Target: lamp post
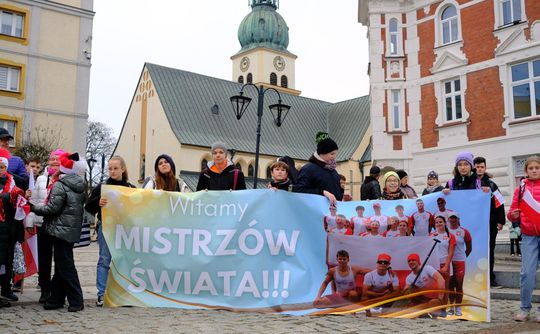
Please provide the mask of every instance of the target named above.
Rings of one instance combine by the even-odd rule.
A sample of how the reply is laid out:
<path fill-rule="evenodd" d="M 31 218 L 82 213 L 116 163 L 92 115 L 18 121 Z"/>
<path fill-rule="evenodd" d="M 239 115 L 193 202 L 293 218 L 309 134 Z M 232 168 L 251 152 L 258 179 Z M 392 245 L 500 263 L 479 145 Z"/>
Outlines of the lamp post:
<path fill-rule="evenodd" d="M 92 189 L 92 171 L 94 166 L 97 161 L 96 159 L 90 158 L 91 159 L 87 159 L 87 163 L 89 168 L 89 181 L 88 179 L 89 188 Z"/>
<path fill-rule="evenodd" d="M 282 100 L 279 91 L 270 87 L 265 89 L 262 85 L 258 87 L 252 83 L 248 83 L 243 85 L 238 95 L 232 96 L 230 100 L 236 115 L 237 120 L 240 120 L 244 113 L 247 109 L 252 99 L 243 95 L 245 87 L 252 86 L 257 90 L 258 94 L 257 119 L 256 138 L 255 164 L 254 181 L 254 189 L 257 189 L 259 155 L 261 131 L 261 122 L 263 114 L 264 98 L 265 93 L 269 91 L 273 91 L 277 93 L 278 97 L 278 103 L 270 105 L 269 107 L 274 119 L 274 123 L 278 128 L 282 125 L 290 109 L 289 105 L 282 104 Z"/>

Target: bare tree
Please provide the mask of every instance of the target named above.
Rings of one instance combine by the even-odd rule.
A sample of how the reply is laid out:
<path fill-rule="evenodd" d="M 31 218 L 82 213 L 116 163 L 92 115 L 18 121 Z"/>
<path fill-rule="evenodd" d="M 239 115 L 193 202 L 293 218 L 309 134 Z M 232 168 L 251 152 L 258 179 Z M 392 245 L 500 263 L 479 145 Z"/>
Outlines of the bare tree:
<path fill-rule="evenodd" d="M 21 157 L 27 163 L 29 159 L 38 158 L 43 166 L 47 165 L 48 158 L 51 152 L 60 147 L 60 143 L 63 142 L 63 137 L 59 128 L 54 129 L 47 126 L 37 125 L 26 133 L 21 146 L 16 150 L 15 154 Z"/>
<path fill-rule="evenodd" d="M 86 174 L 89 189 L 87 190 L 91 191 L 95 185 L 103 182 L 107 176 L 107 172 L 105 168 L 105 163 L 112 154 L 116 144 L 117 139 L 114 136 L 113 129 L 104 123 L 95 121 L 89 121 L 87 133 L 86 152 L 86 157 L 89 167 L 87 175 Z"/>

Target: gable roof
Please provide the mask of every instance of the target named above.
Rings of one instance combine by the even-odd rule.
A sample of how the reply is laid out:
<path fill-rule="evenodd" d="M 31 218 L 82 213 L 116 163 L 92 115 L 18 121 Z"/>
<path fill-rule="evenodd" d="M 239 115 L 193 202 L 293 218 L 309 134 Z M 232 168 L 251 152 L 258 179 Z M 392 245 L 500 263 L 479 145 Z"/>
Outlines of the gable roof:
<path fill-rule="evenodd" d="M 221 140 L 237 151 L 255 152 L 257 116 L 257 93 L 253 87 L 245 87 L 244 95 L 253 99 L 242 118 L 237 120 L 230 102 L 230 96 L 237 95 L 243 85 L 238 83 L 154 64 L 145 63 L 172 130 L 182 144 L 209 147 L 216 141 Z M 284 104 L 290 105 L 291 109 L 281 128 L 275 127 L 268 105 L 277 103 L 278 97 L 274 92 L 268 91 L 264 96 L 264 106 L 261 127 L 260 154 L 279 156 L 287 155 L 295 159 L 307 160 L 316 149 L 315 134 L 319 131 L 328 131 L 331 137 L 335 139 L 339 147 L 338 161 L 349 160 L 369 126 L 369 105 L 367 96 L 334 104 L 327 102 L 284 93 L 280 93 Z M 216 115 L 211 110 L 214 105 L 218 105 L 219 111 Z"/>

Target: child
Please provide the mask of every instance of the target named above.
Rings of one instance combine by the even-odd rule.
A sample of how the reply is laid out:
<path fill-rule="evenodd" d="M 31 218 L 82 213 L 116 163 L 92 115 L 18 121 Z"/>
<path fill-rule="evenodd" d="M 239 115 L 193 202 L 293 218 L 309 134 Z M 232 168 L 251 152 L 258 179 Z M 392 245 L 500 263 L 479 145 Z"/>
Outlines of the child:
<path fill-rule="evenodd" d="M 343 196 L 342 202 L 343 201 L 352 201 L 352 196 L 349 194 L 345 193 L 346 179 L 345 175 L 339 174 L 340 180 L 340 186 Z"/>
<path fill-rule="evenodd" d="M 41 163 L 39 158 L 37 157 L 31 157 L 28 161 L 26 165 L 26 169 L 27 169 L 29 176 L 31 171 L 34 177 L 34 182 L 40 174 L 41 172 Z"/>
<path fill-rule="evenodd" d="M 85 190 L 84 182 L 81 176 L 86 171 L 86 162 L 80 159 L 78 154 L 63 153 L 60 157 L 60 167 L 56 174 L 58 177 L 52 186 L 46 201 L 43 205 L 31 205 L 31 210 L 38 215 L 44 216 L 44 230 L 51 238 L 55 267 L 51 288 L 51 294 L 44 304 L 44 310 L 63 309 L 66 297 L 69 303 L 68 312 L 76 312 L 84 309 L 83 296 L 79 279 L 73 256 L 73 246 L 75 242 L 79 242 L 81 234 L 84 208 Z"/>
<path fill-rule="evenodd" d="M 107 205 L 107 199 L 101 196 L 101 183 L 95 188 L 94 188 L 88 201 L 85 207 L 86 210 L 93 215 L 97 214 L 98 218 L 97 228 L 98 232 L 99 258 L 97 265 L 96 285 L 98 292 L 96 304 L 99 307 L 103 306 L 103 300 L 111 259 L 111 255 L 103 234 L 101 223 L 102 219 L 101 212 L 101 208 Z M 123 158 L 119 156 L 113 156 L 108 163 L 108 169 L 109 177 L 105 183 L 108 185 L 122 186 L 132 188 L 136 187 L 128 182 L 128 174 L 126 164 Z"/>
<path fill-rule="evenodd" d="M 526 177 L 515 190 L 510 209 L 507 215 L 508 219 L 513 222 L 520 222 L 520 226 L 522 235 L 522 266 L 520 274 L 520 297 L 521 301 L 520 310 L 513 319 L 522 322 L 528 320 L 530 311 L 532 307 L 532 295 L 535 283 L 536 272 L 538 268 L 538 262 L 540 249 L 538 245 L 540 241 L 540 214 L 535 207 L 538 207 L 540 200 L 540 156 L 531 156 L 526 160 L 524 168 Z M 536 321 L 540 323 L 540 314 L 537 314 Z"/>
<path fill-rule="evenodd" d="M 289 174 L 289 166 L 285 162 L 281 161 L 276 161 L 270 165 L 272 181 L 268 184 L 268 188 L 276 190 L 292 191 L 292 183 L 288 176 Z"/>
<path fill-rule="evenodd" d="M 146 189 L 152 189 L 168 191 L 175 192 L 185 192 L 186 187 L 182 179 L 176 179 L 176 169 L 175 164 L 173 160 L 169 155 L 165 154 L 161 154 L 156 158 L 154 168 L 155 172 L 154 176 L 148 177 L 145 181 L 143 188 Z"/>
<path fill-rule="evenodd" d="M 434 171 L 430 171 L 427 176 L 427 187 L 423 190 L 422 195 L 422 196 L 433 193 L 438 192 L 443 190 L 443 186 L 439 184 L 438 174 Z"/>
<path fill-rule="evenodd" d="M 521 257 L 521 252 L 519 242 L 521 238 L 521 234 L 519 224 L 512 223 L 509 228 L 510 248 L 510 252 L 512 257 L 516 256 L 516 252 L 518 257 Z M 514 245 L 516 251 L 515 253 L 514 251 Z"/>

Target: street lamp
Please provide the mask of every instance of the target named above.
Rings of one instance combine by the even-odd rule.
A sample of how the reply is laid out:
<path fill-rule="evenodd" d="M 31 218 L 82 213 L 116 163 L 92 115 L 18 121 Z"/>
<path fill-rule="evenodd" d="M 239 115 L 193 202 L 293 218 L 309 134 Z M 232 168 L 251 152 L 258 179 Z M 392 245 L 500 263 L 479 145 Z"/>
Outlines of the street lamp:
<path fill-rule="evenodd" d="M 91 159 L 87 159 L 87 163 L 89 168 L 89 187 L 92 188 L 92 171 L 94 166 L 97 161 L 96 159 L 90 158 Z"/>
<path fill-rule="evenodd" d="M 252 83 L 248 83 L 243 85 L 238 95 L 232 96 L 230 99 L 232 105 L 237 119 L 240 120 L 247 109 L 252 99 L 243 95 L 245 87 L 250 86 L 254 87 L 258 93 L 257 121 L 256 138 L 255 167 L 254 178 L 254 189 L 257 189 L 259 155 L 261 131 L 261 120 L 263 115 L 264 97 L 265 93 L 269 91 L 273 91 L 277 93 L 278 97 L 278 103 L 270 105 L 269 108 L 273 116 L 275 125 L 279 127 L 282 125 L 290 109 L 289 105 L 282 104 L 280 92 L 273 88 L 265 88 L 262 85 L 258 87 Z"/>

